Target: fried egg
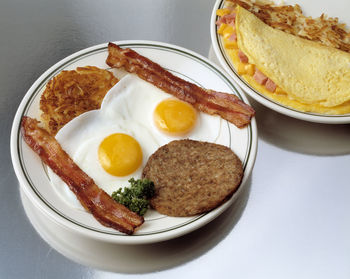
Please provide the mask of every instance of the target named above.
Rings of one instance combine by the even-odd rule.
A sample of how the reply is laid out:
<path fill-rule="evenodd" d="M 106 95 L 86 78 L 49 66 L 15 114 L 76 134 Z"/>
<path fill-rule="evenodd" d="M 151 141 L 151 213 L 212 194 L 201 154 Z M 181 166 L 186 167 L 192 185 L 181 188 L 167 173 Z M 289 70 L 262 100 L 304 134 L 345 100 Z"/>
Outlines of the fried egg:
<path fill-rule="evenodd" d="M 59 130 L 56 136 L 57 140 L 78 166 L 94 180 L 97 185 L 110 194 L 120 188 L 128 185 L 128 181 L 132 176 L 136 179 L 140 178 L 143 169 L 150 155 L 154 153 L 159 147 L 175 139 L 187 138 L 215 143 L 221 130 L 221 118 L 217 116 L 211 116 L 197 111 L 189 104 L 179 100 L 134 75 L 130 74 L 124 77 L 106 94 L 99 110 L 95 110 L 84 113 L 72 120 Z M 49 169 L 49 175 L 55 189 L 61 197 L 73 207 L 82 208 L 75 196 L 69 189 L 62 180 Z"/>

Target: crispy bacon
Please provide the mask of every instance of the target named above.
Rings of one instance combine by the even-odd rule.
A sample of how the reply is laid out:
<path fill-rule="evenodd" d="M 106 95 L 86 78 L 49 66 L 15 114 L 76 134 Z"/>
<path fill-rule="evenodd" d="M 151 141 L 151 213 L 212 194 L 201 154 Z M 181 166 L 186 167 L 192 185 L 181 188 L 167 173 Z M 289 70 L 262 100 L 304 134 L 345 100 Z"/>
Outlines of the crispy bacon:
<path fill-rule="evenodd" d="M 254 109 L 240 100 L 236 95 L 204 89 L 194 84 L 175 76 L 156 63 L 132 50 L 128 48 L 124 49 L 113 43 L 109 43 L 108 47 L 109 53 L 106 62 L 109 66 L 116 68 L 123 68 L 128 72 L 137 74 L 141 78 L 149 82 L 168 93 L 173 95 L 178 98 L 191 104 L 200 111 L 213 115 L 218 115 L 240 128 L 244 127 L 249 124 L 251 119 L 255 113 Z"/>
<path fill-rule="evenodd" d="M 39 155 L 43 162 L 47 165 L 65 182 L 78 198 L 83 207 L 95 217 L 99 222 L 105 226 L 113 228 L 127 234 L 132 234 L 136 228 L 144 222 L 143 218 L 122 205 L 113 200 L 107 193 L 98 187 L 92 179 L 77 166 L 69 156 L 61 147 L 57 140 L 45 130 L 39 127 L 37 120 L 29 117 L 23 116 L 21 124 L 21 132 L 26 143 Z"/>

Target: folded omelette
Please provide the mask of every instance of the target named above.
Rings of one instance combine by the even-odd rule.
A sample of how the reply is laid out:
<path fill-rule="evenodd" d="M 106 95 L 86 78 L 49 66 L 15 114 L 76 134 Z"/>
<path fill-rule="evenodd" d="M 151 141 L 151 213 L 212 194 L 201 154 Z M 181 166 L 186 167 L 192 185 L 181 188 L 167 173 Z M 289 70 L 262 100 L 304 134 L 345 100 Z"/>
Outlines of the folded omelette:
<path fill-rule="evenodd" d="M 283 104 L 302 111 L 330 114 L 341 114 L 350 113 L 350 54 L 346 52 L 295 36 L 273 28 L 263 22 L 250 12 L 239 6 L 236 7 L 235 28 L 238 48 L 248 57 L 249 64 L 253 64 L 258 69 L 278 86 L 284 94 L 273 93 L 266 90 L 260 90 L 259 84 L 254 84 L 253 78 L 247 74 L 243 76 L 253 87 L 269 97 Z"/>

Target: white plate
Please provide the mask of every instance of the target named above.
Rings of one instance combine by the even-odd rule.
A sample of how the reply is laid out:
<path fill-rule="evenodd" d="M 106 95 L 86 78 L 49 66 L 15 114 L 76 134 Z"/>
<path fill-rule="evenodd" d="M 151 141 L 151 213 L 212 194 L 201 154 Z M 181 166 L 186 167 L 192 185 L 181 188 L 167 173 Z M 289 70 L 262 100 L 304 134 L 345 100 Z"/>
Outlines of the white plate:
<path fill-rule="evenodd" d="M 79 66 L 93 65 L 102 68 L 109 68 L 105 63 L 107 55 L 107 44 L 102 44 L 78 52 L 60 61 L 44 73 L 32 86 L 23 99 L 16 114 L 13 124 L 11 136 L 11 150 L 12 160 L 16 174 L 25 193 L 40 211 L 45 214 L 59 224 L 84 235 L 99 240 L 125 244 L 151 243 L 165 240 L 180 236 L 196 229 L 211 221 L 229 207 L 239 194 L 246 183 L 248 177 L 254 165 L 257 149 L 257 133 L 255 119 L 245 129 L 239 129 L 222 119 L 218 128 L 220 135 L 217 142 L 230 147 L 241 158 L 244 168 L 244 177 L 241 185 L 232 198 L 222 205 L 209 213 L 187 218 L 178 218 L 161 215 L 150 209 L 145 216 L 145 222 L 137 232 L 131 236 L 126 235 L 112 229 L 103 226 L 95 220 L 91 214 L 73 207 L 56 192 L 50 183 L 46 168 L 36 154 L 26 145 L 21 136 L 19 124 L 23 115 L 28 115 L 39 119 L 39 100 L 47 82 L 62 70 L 73 69 Z M 172 45 L 162 43 L 146 41 L 122 41 L 116 43 L 122 47 L 129 47 L 160 64 L 175 74 L 192 81 L 206 88 L 235 94 L 247 103 L 246 99 L 226 74 L 205 58 L 191 51 Z"/>
<path fill-rule="evenodd" d="M 212 11 L 210 26 L 211 39 L 214 51 L 221 65 L 239 85 L 246 93 L 260 103 L 278 112 L 295 118 L 312 122 L 333 124 L 350 123 L 350 114 L 342 115 L 329 115 L 313 113 L 303 112 L 297 110 L 283 105 L 267 97 L 266 96 L 250 86 L 236 71 L 234 66 L 226 52 L 217 31 L 217 27 L 215 23 L 217 21 L 216 10 L 222 8 L 224 4 L 225 0 L 217 0 Z M 305 15 L 309 15 L 314 17 L 318 17 L 323 13 L 333 17 L 339 17 L 341 21 L 346 23 L 349 28 L 350 26 L 350 18 L 349 13 L 345 12 L 350 9 L 350 1 L 340 0 L 334 0 L 330 6 L 326 0 L 315 1 L 317 0 L 301 0 L 299 1 L 286 1 L 285 4 L 299 4 L 301 7 Z M 277 4 L 281 1 L 275 1 Z"/>

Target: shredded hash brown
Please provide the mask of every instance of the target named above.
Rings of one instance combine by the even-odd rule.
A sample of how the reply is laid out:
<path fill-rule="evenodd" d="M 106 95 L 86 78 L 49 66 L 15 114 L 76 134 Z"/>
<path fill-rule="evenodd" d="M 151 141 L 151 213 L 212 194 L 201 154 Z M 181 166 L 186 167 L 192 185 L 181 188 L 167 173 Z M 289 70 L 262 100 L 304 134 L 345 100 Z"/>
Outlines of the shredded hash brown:
<path fill-rule="evenodd" d="M 321 43 L 321 44 L 339 49 L 350 53 L 350 33 L 344 24 L 339 23 L 338 18 L 328 17 L 324 14 L 317 18 L 308 17 L 304 16 L 300 6 L 296 4 L 295 6 L 290 5 L 278 6 L 272 2 L 266 1 L 234 0 L 227 0 L 226 3 L 227 7 L 239 5 L 252 13 L 269 26 L 300 37 Z"/>
<path fill-rule="evenodd" d="M 48 82 L 46 88 L 41 97 L 40 106 L 42 113 L 41 117 L 46 129 L 53 135 L 57 133 L 61 127 L 77 116 L 89 110 L 99 109 L 103 99 L 108 90 L 116 84 L 118 80 L 112 73 L 107 70 L 102 69 L 92 66 L 87 66 L 85 67 L 79 67 L 75 70 L 63 71 Z"/>

